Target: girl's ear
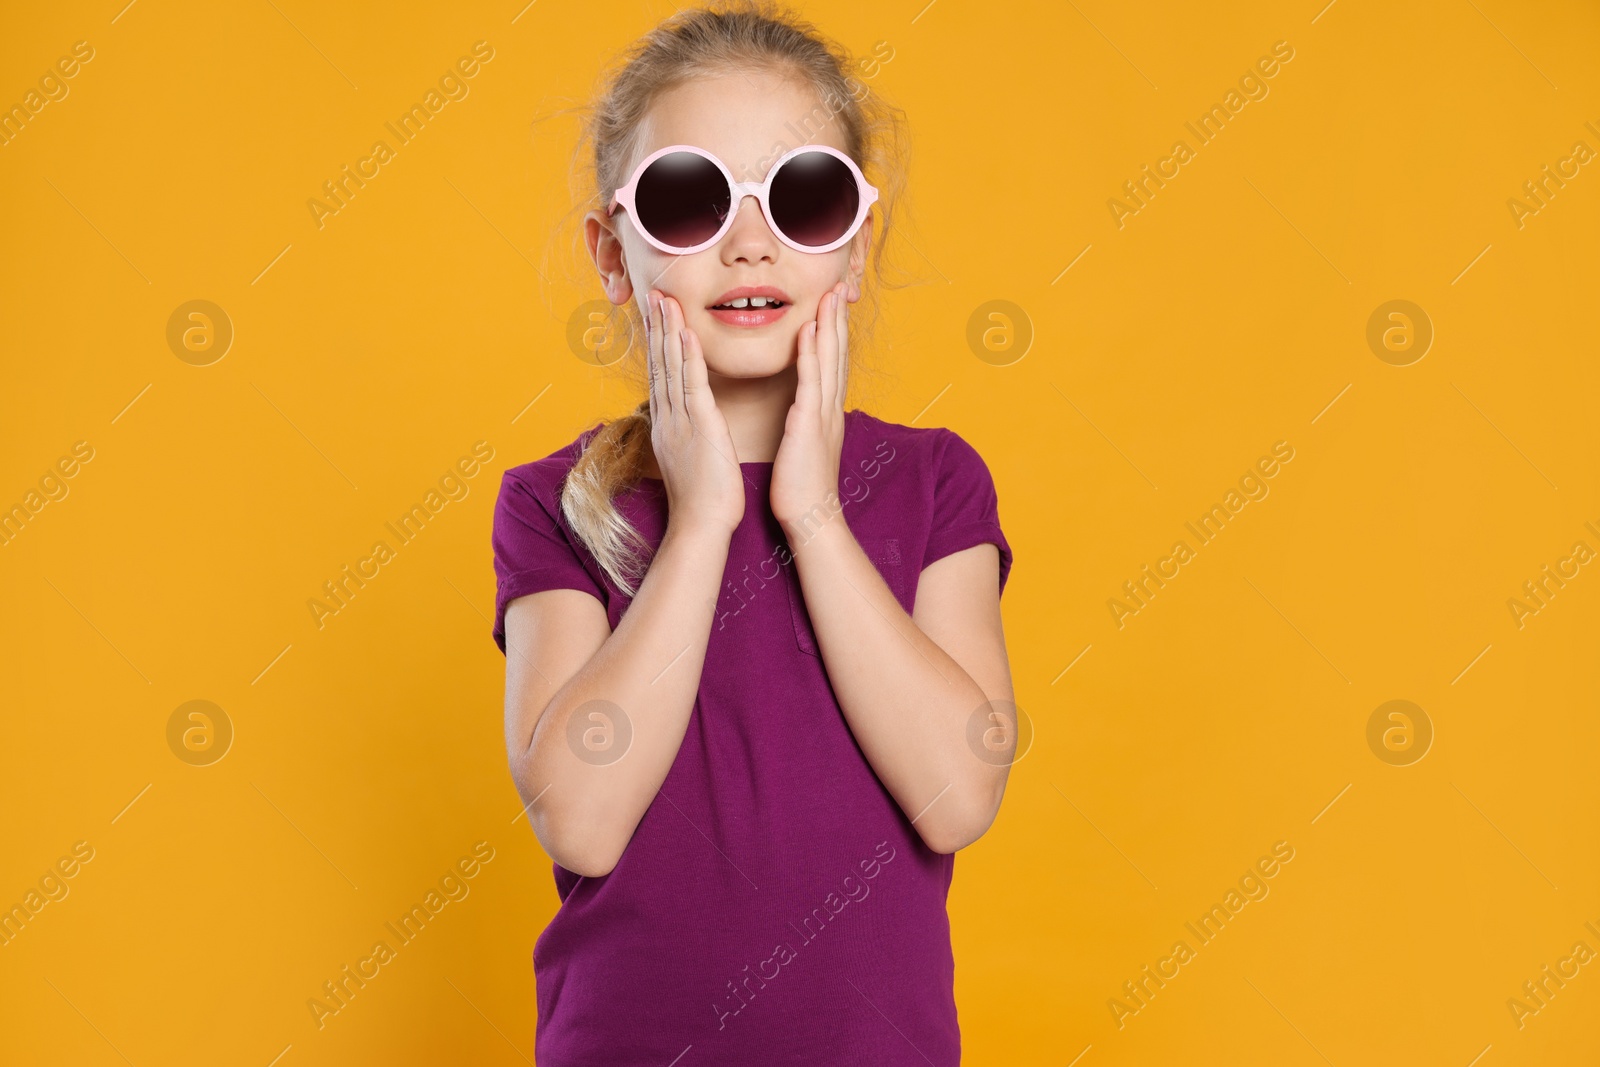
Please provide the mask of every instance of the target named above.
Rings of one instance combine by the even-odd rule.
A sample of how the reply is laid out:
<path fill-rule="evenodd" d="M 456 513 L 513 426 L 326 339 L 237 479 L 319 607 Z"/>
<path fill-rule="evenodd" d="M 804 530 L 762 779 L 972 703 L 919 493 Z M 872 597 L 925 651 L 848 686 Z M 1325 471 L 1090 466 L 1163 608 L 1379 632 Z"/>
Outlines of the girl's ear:
<path fill-rule="evenodd" d="M 585 243 L 588 251 L 599 273 L 607 299 L 616 306 L 624 304 L 633 296 L 623 247 L 610 219 L 601 212 L 591 211 L 584 218 Z"/>
<path fill-rule="evenodd" d="M 846 276 L 842 279 L 847 283 L 846 298 L 848 302 L 858 302 L 862 296 L 862 283 L 871 245 L 874 216 L 870 215 L 850 243 L 850 252 Z"/>

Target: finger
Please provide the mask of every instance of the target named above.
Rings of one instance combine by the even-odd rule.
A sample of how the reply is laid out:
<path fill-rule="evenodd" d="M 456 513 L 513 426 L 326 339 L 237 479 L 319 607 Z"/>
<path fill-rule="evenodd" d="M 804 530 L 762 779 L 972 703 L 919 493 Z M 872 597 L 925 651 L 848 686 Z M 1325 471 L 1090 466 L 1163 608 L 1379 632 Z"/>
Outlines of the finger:
<path fill-rule="evenodd" d="M 819 305 L 818 315 L 815 324 L 815 348 L 818 364 L 818 393 L 819 409 L 832 405 L 837 363 L 837 328 L 834 320 L 837 313 L 837 288 L 824 295 Z"/>
<path fill-rule="evenodd" d="M 841 291 L 839 301 L 839 363 L 836 378 L 836 390 L 835 394 L 836 408 L 842 412 L 847 392 L 849 367 L 849 327 L 850 309 L 847 292 Z"/>
<path fill-rule="evenodd" d="M 683 330 L 684 359 L 683 384 L 685 409 L 690 415 L 691 427 L 709 427 L 721 421 L 714 394 L 709 386 L 709 371 L 698 336 L 694 330 L 685 326 Z M 720 435 L 727 443 L 707 437 L 722 457 L 737 469 L 739 460 L 723 424 Z"/>
<path fill-rule="evenodd" d="M 684 406 L 690 417 L 691 425 L 701 426 L 710 425 L 712 412 L 706 405 L 715 403 L 709 388 L 708 371 L 697 334 L 691 329 L 684 327 L 684 369 L 682 373 Z"/>
<path fill-rule="evenodd" d="M 656 292 L 652 314 L 652 339 L 651 350 L 655 369 L 659 405 L 663 418 L 670 418 L 673 408 L 670 372 L 665 353 L 666 330 L 665 325 L 665 295 Z"/>
<path fill-rule="evenodd" d="M 657 361 L 654 353 L 659 332 L 652 327 L 651 320 L 653 316 L 654 294 L 647 291 L 644 319 L 646 338 L 646 356 L 650 409 L 652 426 L 658 425 L 663 403 L 659 396 Z"/>
<path fill-rule="evenodd" d="M 802 412 L 814 409 L 820 405 L 820 363 L 817 350 L 818 322 L 812 321 L 805 324 L 800 331 L 797 367 L 798 380 L 795 406 Z"/>
<path fill-rule="evenodd" d="M 668 376 L 668 389 L 674 411 L 685 412 L 683 382 L 683 336 L 684 322 L 681 306 L 675 299 L 667 298 L 666 334 L 664 338 Z"/>

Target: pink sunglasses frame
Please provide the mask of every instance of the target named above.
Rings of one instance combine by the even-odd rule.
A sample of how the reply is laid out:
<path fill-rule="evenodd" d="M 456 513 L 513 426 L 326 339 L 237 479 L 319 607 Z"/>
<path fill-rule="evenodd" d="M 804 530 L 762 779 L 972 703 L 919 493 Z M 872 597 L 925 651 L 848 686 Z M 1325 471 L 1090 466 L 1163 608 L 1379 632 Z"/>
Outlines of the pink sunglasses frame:
<path fill-rule="evenodd" d="M 736 182 L 726 166 L 710 152 L 696 146 L 680 144 L 664 147 L 645 158 L 634 171 L 627 184 L 615 191 L 607 207 L 607 215 L 612 216 L 619 205 L 635 218 L 635 228 L 648 243 L 662 252 L 675 255 L 686 255 L 705 250 L 719 242 L 732 226 L 744 197 L 754 196 L 771 231 L 786 245 L 800 252 L 819 254 L 835 250 L 853 238 L 867 217 L 871 206 L 879 197 L 878 190 L 868 183 L 856 163 L 845 154 L 828 146 L 809 144 L 792 149 L 777 160 L 761 182 Z M 690 247 L 675 247 L 658 240 L 637 222 L 634 197 L 640 178 L 649 166 L 661 157 L 676 152 L 688 152 L 710 160 L 723 175 L 731 190 L 730 209 L 718 231 L 706 241 Z M 855 219 L 839 239 L 825 246 L 804 246 L 790 239 L 774 222 L 768 199 L 773 179 L 790 159 L 807 152 L 823 152 L 844 162 L 854 177 L 858 190 L 858 209 Z"/>

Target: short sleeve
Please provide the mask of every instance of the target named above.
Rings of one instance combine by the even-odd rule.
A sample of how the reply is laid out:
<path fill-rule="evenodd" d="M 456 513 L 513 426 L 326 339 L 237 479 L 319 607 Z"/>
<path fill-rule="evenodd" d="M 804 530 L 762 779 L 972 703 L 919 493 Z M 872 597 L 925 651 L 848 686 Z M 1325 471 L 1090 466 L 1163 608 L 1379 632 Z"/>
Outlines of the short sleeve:
<path fill-rule="evenodd" d="M 1012 565 L 1012 552 L 999 523 L 997 492 L 987 466 L 976 450 L 955 432 L 944 430 L 935 483 L 932 526 L 922 564 L 924 568 L 941 558 L 981 543 L 993 543 L 999 551 L 999 588 L 1002 594 Z"/>
<path fill-rule="evenodd" d="M 503 474 L 493 518 L 492 543 L 497 586 L 493 637 L 501 651 L 505 653 L 505 613 L 510 600 L 554 588 L 569 588 L 589 592 L 605 605 L 607 598 L 603 587 L 585 566 L 579 551 L 556 518 L 560 505 L 510 469 Z"/>

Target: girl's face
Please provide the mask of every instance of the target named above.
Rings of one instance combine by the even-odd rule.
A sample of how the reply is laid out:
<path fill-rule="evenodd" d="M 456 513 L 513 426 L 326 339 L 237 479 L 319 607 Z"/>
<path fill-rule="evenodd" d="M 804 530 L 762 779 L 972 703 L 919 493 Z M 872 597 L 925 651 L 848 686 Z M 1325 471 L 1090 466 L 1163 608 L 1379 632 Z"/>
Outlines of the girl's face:
<path fill-rule="evenodd" d="M 846 281 L 848 301 L 857 301 L 871 233 L 871 217 L 848 243 L 828 253 L 804 253 L 787 246 L 773 233 L 753 196 L 737 204 L 734 224 L 716 245 L 692 254 L 676 255 L 660 252 L 641 237 L 632 218 L 621 208 L 612 216 L 593 211 L 586 219 L 587 242 L 614 305 L 635 299 L 641 316 L 648 319 L 647 294 L 654 288 L 680 304 L 686 326 L 698 335 L 712 377 L 753 378 L 775 375 L 796 363 L 800 327 L 816 318 L 820 300 L 837 282 Z M 703 148 L 722 161 L 737 181 L 761 181 L 783 153 L 808 142 L 847 151 L 839 121 L 810 86 L 772 73 L 752 72 L 698 77 L 660 95 L 641 123 L 636 151 L 623 168 L 624 180 L 647 155 L 668 145 L 687 144 Z M 733 289 L 770 286 L 784 305 L 777 317 L 759 325 L 743 325 L 711 312 Z"/>

